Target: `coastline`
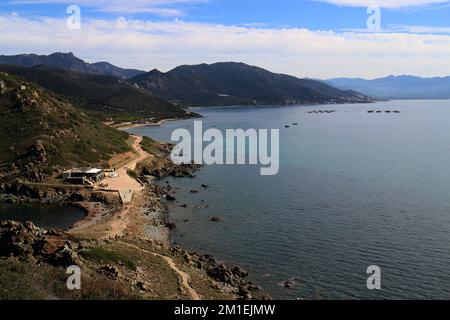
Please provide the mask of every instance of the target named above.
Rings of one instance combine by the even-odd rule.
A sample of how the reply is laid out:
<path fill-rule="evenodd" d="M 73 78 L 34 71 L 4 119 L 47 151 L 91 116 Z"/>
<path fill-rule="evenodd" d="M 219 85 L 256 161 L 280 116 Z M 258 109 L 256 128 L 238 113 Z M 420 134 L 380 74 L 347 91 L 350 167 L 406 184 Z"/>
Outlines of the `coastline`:
<path fill-rule="evenodd" d="M 156 122 L 153 120 L 145 120 L 145 119 L 115 124 L 110 122 L 105 124 L 119 130 L 124 130 L 148 126 L 150 127 L 155 126 L 155 127 L 160 126 L 167 122 L 172 121 L 177 121 L 189 119 L 201 118 L 202 116 L 192 111 L 190 111 L 194 109 L 190 107 L 185 116 L 181 117 L 167 118 L 161 119 Z"/>
<path fill-rule="evenodd" d="M 327 102 L 329 103 L 323 102 L 309 103 L 297 104 L 299 103 L 291 104 L 259 104 L 237 105 L 226 105 L 200 106 L 190 107 L 190 110 L 194 111 L 200 109 L 209 109 L 232 108 L 264 108 L 279 107 L 277 108 L 284 107 L 303 107 L 323 105 L 325 106 L 336 105 L 359 104 L 371 104 L 379 102 L 383 102 L 392 101 L 392 99 L 377 99 L 373 98 L 368 101 L 362 101 L 350 102 L 352 101 L 344 102 Z M 176 119 L 179 120 L 181 119 Z"/>
<path fill-rule="evenodd" d="M 113 125 L 113 127 L 120 130 L 124 130 L 142 127 L 148 126 L 152 127 L 153 126 L 160 126 L 169 121 L 176 121 L 184 119 L 182 118 L 167 118 L 169 119 L 164 119 L 160 120 L 157 122 L 150 122 L 152 121 L 142 123 L 128 122 L 115 125 Z"/>
<path fill-rule="evenodd" d="M 106 243 L 113 246 L 116 254 L 122 254 L 124 242 L 135 253 L 141 251 L 147 255 L 154 255 L 157 259 L 162 259 L 179 278 L 178 286 L 184 299 L 239 299 L 252 300 L 271 299 L 259 287 L 247 280 L 248 272 L 237 266 L 228 266 L 222 261 L 211 256 L 189 251 L 172 242 L 171 229 L 176 227 L 170 219 L 167 202 L 172 200 L 174 190 L 169 186 L 160 187 L 154 183 L 155 177 L 195 177 L 191 174 L 199 168 L 195 166 L 177 166 L 167 159 L 167 154 L 161 158 L 151 174 L 137 173 L 135 178 L 144 184 L 144 188 L 134 193 L 131 203 L 124 205 L 116 193 L 84 188 L 75 188 L 68 186 L 20 184 L 16 188 L 12 188 L 7 192 L 14 195 L 14 202 L 60 204 L 75 206 L 85 212 L 85 217 L 76 223 L 66 232 L 61 230 L 57 232 L 57 238 L 69 237 L 80 244 L 80 248 L 91 248 Z M 146 297 L 159 298 L 165 297 L 149 295 L 154 293 L 145 289 L 148 285 L 142 286 L 138 284 L 138 292 Z M 71 262 L 85 261 L 82 253 L 75 244 L 70 254 L 81 258 Z M 22 224 L 5 223 L 6 228 L 21 228 Z M 135 274 L 122 278 L 127 282 L 136 282 Z M 101 267 L 120 270 L 121 266 L 115 264 Z M 153 167 L 154 154 L 147 158 Z M 170 119 L 165 119 L 154 125 L 159 125 Z M 39 233 L 46 234 L 51 231 L 43 230 Z M 38 252 L 38 257 L 46 254 Z M 163 149 L 170 145 L 164 145 Z M 134 291 L 136 285 L 132 285 Z"/>
<path fill-rule="evenodd" d="M 234 295 L 234 299 L 255 300 L 263 300 L 272 299 L 260 287 L 247 280 L 248 272 L 240 267 L 234 265 L 230 266 L 215 257 L 187 250 L 172 241 L 172 230 L 177 227 L 170 218 L 170 213 L 167 203 L 174 192 L 170 186 L 161 187 L 153 183 L 153 179 L 149 179 L 143 192 L 136 197 L 131 205 L 114 211 L 100 204 L 84 203 L 86 204 L 78 204 L 86 209 L 87 217 L 75 225 L 69 232 L 70 234 L 83 237 L 96 233 L 103 232 L 104 236 L 94 238 L 106 241 L 111 241 L 123 239 L 136 239 L 158 245 L 165 254 L 183 263 L 200 272 L 208 279 L 212 279 L 211 287 L 220 293 Z M 102 221 L 104 215 L 109 218 Z"/>

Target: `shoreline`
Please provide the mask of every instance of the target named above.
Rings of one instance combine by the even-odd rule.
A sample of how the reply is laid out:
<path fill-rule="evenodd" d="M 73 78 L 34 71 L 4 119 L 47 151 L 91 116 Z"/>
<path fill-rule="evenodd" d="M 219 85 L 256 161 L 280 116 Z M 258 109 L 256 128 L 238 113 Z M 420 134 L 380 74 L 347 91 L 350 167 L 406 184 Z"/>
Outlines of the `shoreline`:
<path fill-rule="evenodd" d="M 155 179 L 169 176 L 178 177 L 195 177 L 191 174 L 199 168 L 195 166 L 177 166 L 167 159 L 167 154 L 160 159 L 161 163 L 155 167 L 154 177 L 139 175 L 136 167 L 136 178 L 144 183 L 144 188 L 135 193 L 130 203 L 125 205 L 120 203 L 120 199 L 117 194 L 104 192 L 100 190 L 76 189 L 59 186 L 31 186 L 26 189 L 18 188 L 13 197 L 23 202 L 64 204 L 76 207 L 84 212 L 85 216 L 66 231 L 60 231 L 82 242 L 88 241 L 87 245 L 104 242 L 117 244 L 127 241 L 150 243 L 158 248 L 155 252 L 139 245 L 138 250 L 142 250 L 149 254 L 153 253 L 163 259 L 182 280 L 183 291 L 189 291 L 191 298 L 215 299 L 216 295 L 220 299 L 266 300 L 271 298 L 252 282 L 247 280 L 248 272 L 238 266 L 228 266 L 223 261 L 211 256 L 188 250 L 174 243 L 171 229 L 175 226 L 170 220 L 170 214 L 167 202 L 174 191 L 170 186 L 160 186 L 155 183 Z M 214 291 L 210 294 L 199 296 L 188 280 L 192 276 L 196 277 L 207 288 Z M 154 125 L 159 125 L 173 119 L 165 119 Z M 150 154 L 143 162 L 154 157 Z"/>
<path fill-rule="evenodd" d="M 319 102 L 315 103 L 295 104 L 260 104 L 238 105 L 224 105 L 222 106 L 218 105 L 208 106 L 204 106 L 190 107 L 190 109 L 194 111 L 200 109 L 207 109 L 230 108 L 257 108 L 290 107 L 303 107 L 323 105 L 325 106 L 336 105 L 351 105 L 362 104 L 366 105 L 375 103 L 380 102 L 387 102 L 392 101 L 397 99 L 387 99 L 385 100 L 377 100 L 362 102 L 355 102 L 325 103 Z M 402 98 L 398 100 L 403 100 Z"/>
<path fill-rule="evenodd" d="M 204 106 L 188 107 L 192 114 L 195 110 L 204 109 L 218 109 L 223 108 L 227 109 L 238 108 L 260 108 L 301 107 L 318 106 L 322 105 L 326 106 L 335 105 L 349 105 L 362 104 L 367 105 L 379 102 L 386 102 L 393 101 L 393 99 L 376 99 L 364 102 L 360 101 L 356 102 L 343 102 L 335 103 L 331 102 L 327 103 L 319 102 L 315 103 L 295 104 L 278 104 L 258 105 L 254 104 L 244 105 Z M 134 121 L 121 123 L 117 124 L 105 123 L 105 124 L 110 126 L 119 130 L 126 130 L 135 128 L 146 127 L 156 127 L 161 126 L 167 122 L 184 120 L 200 118 L 204 117 L 200 114 L 197 114 L 197 116 L 190 116 L 174 118 L 170 118 L 162 119 L 156 122 L 141 120 Z M 145 123 L 138 123 L 142 121 Z"/>
<path fill-rule="evenodd" d="M 139 123 L 135 123 L 131 122 L 123 123 L 116 125 L 111 126 L 119 130 L 126 130 L 130 129 L 143 127 L 147 126 L 152 127 L 157 127 L 162 125 L 167 122 L 172 121 L 184 120 L 186 118 L 167 118 L 169 119 L 164 119 L 157 121 L 159 122 Z"/>
<path fill-rule="evenodd" d="M 112 127 L 119 130 L 125 130 L 135 128 L 143 127 L 147 126 L 152 127 L 152 126 L 157 127 L 162 125 L 167 122 L 172 121 L 178 121 L 190 119 L 202 118 L 202 116 L 192 111 L 191 112 L 192 108 L 189 108 L 189 109 L 188 113 L 184 116 L 182 117 L 166 118 L 158 120 L 157 122 L 149 120 L 148 121 L 144 119 L 140 120 L 133 121 L 120 123 L 116 124 L 108 123 L 104 123 L 104 124 Z"/>

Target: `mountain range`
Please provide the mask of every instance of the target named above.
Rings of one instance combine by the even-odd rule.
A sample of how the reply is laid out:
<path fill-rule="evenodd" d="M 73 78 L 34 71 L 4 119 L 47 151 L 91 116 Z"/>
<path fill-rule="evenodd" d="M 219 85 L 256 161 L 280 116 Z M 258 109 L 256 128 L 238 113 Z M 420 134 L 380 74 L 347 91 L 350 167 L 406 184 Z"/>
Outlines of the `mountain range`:
<path fill-rule="evenodd" d="M 155 70 L 139 75 L 128 80 L 130 82 L 146 90 L 154 95 L 177 104 L 195 107 L 238 105 L 278 105 L 301 104 L 332 103 L 359 102 L 370 102 L 370 98 L 352 90 L 340 90 L 322 82 L 310 79 L 301 79 L 291 76 L 273 73 L 258 67 L 247 65 L 243 63 L 225 62 L 212 64 L 186 65 L 180 66 L 166 73 Z"/>
<path fill-rule="evenodd" d="M 150 118 L 181 118 L 189 114 L 184 110 L 168 102 L 153 96 L 144 90 L 138 88 L 122 79 L 110 76 L 89 74 L 41 65 L 29 68 L 25 67 L 8 65 L 0 65 L 0 71 L 20 76 L 60 95 L 71 102 L 72 104 L 92 113 L 98 114 L 103 118 L 111 118 L 117 121 L 129 121 Z"/>
<path fill-rule="evenodd" d="M 105 75 L 112 76 L 123 79 L 127 79 L 146 72 L 133 69 L 123 69 L 106 62 L 88 63 L 78 58 L 72 53 L 63 53 L 58 52 L 48 55 L 24 54 L 8 56 L 0 55 L 0 64 L 16 65 L 26 67 L 34 67 L 39 65 L 43 65 L 74 71 L 95 75 Z"/>
<path fill-rule="evenodd" d="M 263 69 L 241 63 L 230 62 L 187 66 L 180 66 L 166 73 L 154 70 L 147 73 L 143 71 L 131 69 L 123 69 L 105 62 L 90 64 L 78 58 L 72 53 L 54 53 L 47 56 L 40 56 L 33 54 L 26 54 L 11 56 L 0 56 L 0 64 L 20 66 L 33 69 L 34 74 L 31 80 L 36 82 L 67 97 L 70 90 L 57 91 L 60 86 L 46 84 L 50 76 L 42 74 L 48 79 L 42 81 L 36 71 L 49 72 L 41 66 L 51 67 L 93 76 L 111 76 L 124 80 L 158 98 L 169 101 L 182 107 L 203 106 L 248 105 L 305 104 L 357 102 L 370 102 L 370 98 L 351 90 L 340 90 L 322 82 L 310 79 L 301 79 L 291 76 L 273 73 Z M 109 84 L 114 80 L 98 77 L 91 77 L 85 83 L 86 76 L 78 76 L 83 83 L 79 85 L 88 88 L 92 82 L 104 82 Z M 26 77 L 30 76 L 31 71 L 26 72 L 22 70 L 19 75 Z M 57 70 L 52 70 L 53 76 L 57 77 Z M 72 83 L 75 76 L 70 76 Z M 61 76 L 67 78 L 67 73 Z"/>
<path fill-rule="evenodd" d="M 372 80 L 368 80 L 356 78 L 339 78 L 327 80 L 325 82 L 340 89 L 345 90 L 350 88 L 371 96 L 383 99 L 450 99 L 450 77 L 443 77 L 425 78 L 410 76 L 389 76 Z"/>
<path fill-rule="evenodd" d="M 0 65 L 14 65 L 41 71 L 47 71 L 42 66 L 54 68 L 53 75 L 57 73 L 56 68 L 90 76 L 107 76 L 125 80 L 147 92 L 151 96 L 150 100 L 157 98 L 169 101 L 182 107 L 191 106 L 257 105 L 274 104 L 310 104 L 321 103 L 366 102 L 372 101 L 371 97 L 383 99 L 450 99 L 450 77 L 421 78 L 407 75 L 403 76 L 392 76 L 370 80 L 358 78 L 337 78 L 326 80 L 301 79 L 291 76 L 273 73 L 263 69 L 241 63 L 227 62 L 222 63 L 179 66 L 165 73 L 155 69 L 149 72 L 135 69 L 126 69 L 115 66 L 107 62 L 88 63 L 70 53 L 55 52 L 49 55 L 23 54 L 8 56 L 0 55 Z M 86 88 L 94 82 L 108 84 L 113 82 L 112 78 L 91 77 L 86 81 L 87 77 L 79 75 L 79 80 L 89 85 L 80 85 Z M 32 80 L 46 87 L 44 83 L 35 75 Z M 88 99 L 93 109 L 97 108 L 95 99 Z M 153 110 L 168 107 L 155 103 Z M 138 97 L 137 102 L 141 103 L 143 96 L 133 91 Z M 120 104 L 111 108 L 126 110 L 130 107 L 121 108 Z M 111 99 L 124 101 L 129 98 L 124 97 L 117 99 Z M 70 95 L 59 92 L 70 99 Z M 22 72 L 22 76 L 30 76 Z M 105 95 L 101 94 L 100 101 Z"/>

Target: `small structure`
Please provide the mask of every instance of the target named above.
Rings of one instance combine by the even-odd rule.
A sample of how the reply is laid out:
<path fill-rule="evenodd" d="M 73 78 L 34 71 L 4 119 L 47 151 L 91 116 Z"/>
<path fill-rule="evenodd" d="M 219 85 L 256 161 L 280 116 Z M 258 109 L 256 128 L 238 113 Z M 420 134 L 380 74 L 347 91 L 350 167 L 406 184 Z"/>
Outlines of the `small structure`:
<path fill-rule="evenodd" d="M 105 174 L 102 169 L 92 168 L 74 168 L 63 173 L 63 179 L 68 182 L 74 184 L 87 184 L 91 185 L 92 184 L 99 183 L 105 179 Z"/>

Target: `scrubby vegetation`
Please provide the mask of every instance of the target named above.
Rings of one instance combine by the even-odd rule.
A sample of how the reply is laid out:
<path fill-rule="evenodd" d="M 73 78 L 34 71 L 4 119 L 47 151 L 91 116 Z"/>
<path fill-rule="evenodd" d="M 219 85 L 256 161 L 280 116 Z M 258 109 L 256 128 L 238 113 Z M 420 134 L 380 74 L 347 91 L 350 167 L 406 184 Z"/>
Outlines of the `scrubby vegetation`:
<path fill-rule="evenodd" d="M 186 111 L 172 104 L 157 98 L 146 92 L 123 80 L 110 76 L 87 74 L 44 66 L 37 66 L 33 68 L 28 68 L 16 66 L 1 65 L 0 70 L 22 77 L 58 94 L 62 96 L 73 104 L 74 106 L 79 107 L 103 120 L 110 118 L 116 121 L 123 122 L 152 118 L 157 119 L 180 117 L 186 116 Z"/>
<path fill-rule="evenodd" d="M 263 69 L 241 63 L 226 62 L 222 63 L 180 66 L 166 73 L 155 70 L 135 77 L 128 80 L 132 84 L 136 84 L 160 98 L 182 105 L 200 107 L 242 105 L 280 105 L 321 103 L 356 102 L 369 102 L 373 99 L 353 91 L 339 90 L 324 83 L 310 79 L 301 79 L 286 75 L 272 73 Z"/>
<path fill-rule="evenodd" d="M 0 171 L 34 180 L 41 180 L 45 177 L 65 167 L 80 166 L 101 165 L 110 159 L 112 155 L 129 151 L 131 147 L 127 144 L 128 134 L 106 126 L 96 119 L 80 111 L 69 102 L 57 95 L 21 78 L 0 71 L 0 136 Z"/>
<path fill-rule="evenodd" d="M 124 264 L 129 270 L 136 271 L 136 264 L 131 260 L 127 257 L 117 252 L 110 251 L 99 247 L 95 247 L 97 248 L 92 248 L 88 250 L 83 251 L 83 256 L 88 260 L 89 260 L 101 263 L 113 263 Z"/>
<path fill-rule="evenodd" d="M 163 148 L 161 144 L 161 143 L 158 142 L 149 137 L 145 136 L 144 136 L 142 141 L 141 143 L 141 147 L 147 152 L 151 154 L 158 154 L 162 153 L 164 149 Z"/>

